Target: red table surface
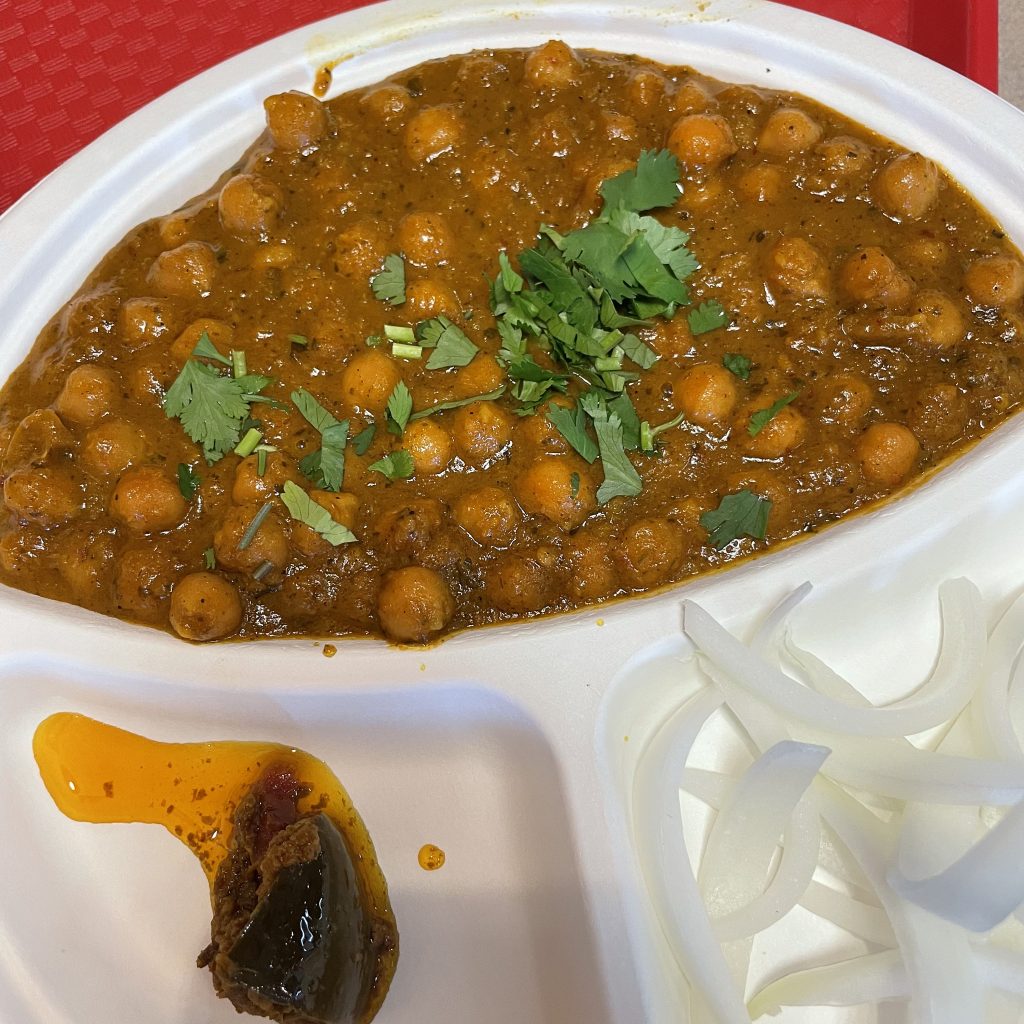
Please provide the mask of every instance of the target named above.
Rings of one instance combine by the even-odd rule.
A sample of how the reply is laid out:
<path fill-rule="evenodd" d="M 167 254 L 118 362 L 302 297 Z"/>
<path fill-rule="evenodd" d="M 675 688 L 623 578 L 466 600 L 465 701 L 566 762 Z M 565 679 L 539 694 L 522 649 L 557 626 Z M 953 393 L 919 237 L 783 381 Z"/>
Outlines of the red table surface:
<path fill-rule="evenodd" d="M 297 27 L 361 5 L 367 0 L 291 0 L 286 4 L 278 0 L 0 0 L 0 213 L 41 178 L 116 122 L 176 85 L 224 59 Z M 912 47 L 995 90 L 998 76 L 997 18 L 998 0 L 789 0 L 790 5 L 838 19 Z"/>

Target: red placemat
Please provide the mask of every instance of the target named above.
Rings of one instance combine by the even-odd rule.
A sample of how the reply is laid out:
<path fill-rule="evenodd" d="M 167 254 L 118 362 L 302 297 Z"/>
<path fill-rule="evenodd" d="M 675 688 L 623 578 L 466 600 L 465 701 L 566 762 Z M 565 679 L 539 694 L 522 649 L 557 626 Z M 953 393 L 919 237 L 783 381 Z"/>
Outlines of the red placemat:
<path fill-rule="evenodd" d="M 316 20 L 365 4 L 368 0 L 292 0 L 286 5 L 277 0 L 0 0 L 0 213 L 60 163 L 137 108 L 208 67 L 268 39 Z M 993 89 L 997 88 L 997 0 L 789 0 L 792 6 L 830 16 L 914 48 Z"/>

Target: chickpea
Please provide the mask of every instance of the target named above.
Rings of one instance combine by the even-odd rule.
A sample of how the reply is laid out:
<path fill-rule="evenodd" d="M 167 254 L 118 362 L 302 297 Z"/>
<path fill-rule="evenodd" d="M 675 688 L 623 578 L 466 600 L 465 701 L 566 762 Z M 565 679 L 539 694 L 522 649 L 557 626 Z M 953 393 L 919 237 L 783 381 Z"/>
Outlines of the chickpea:
<path fill-rule="evenodd" d="M 686 551 L 685 539 L 681 527 L 673 521 L 658 517 L 640 519 L 626 528 L 621 537 L 616 552 L 616 561 L 625 581 L 635 589 L 647 589 L 672 580 L 682 566 Z"/>
<path fill-rule="evenodd" d="M 392 572 L 385 578 L 378 597 L 378 617 L 382 629 L 389 639 L 401 643 L 424 643 L 441 633 L 449 624 L 455 613 L 455 601 L 445 581 L 433 570 L 419 566 L 409 566 Z"/>
<path fill-rule="evenodd" d="M 581 71 L 581 63 L 572 49 L 561 40 L 551 40 L 528 54 L 524 65 L 524 80 L 536 89 L 561 89 L 578 84 Z"/>
<path fill-rule="evenodd" d="M 95 599 L 105 590 L 110 566 L 114 563 L 115 553 L 113 538 L 108 534 L 89 531 L 66 532 L 61 538 L 57 553 L 57 566 L 62 578 L 76 600 L 86 603 L 90 598 Z"/>
<path fill-rule="evenodd" d="M 86 435 L 80 451 L 80 459 L 86 467 L 94 473 L 103 476 L 119 476 L 130 466 L 142 460 L 147 455 L 148 445 L 146 439 L 137 426 L 124 419 L 109 419 L 90 430 Z"/>
<path fill-rule="evenodd" d="M 376 416 L 382 415 L 391 394 L 402 377 L 395 362 L 386 352 L 376 349 L 368 349 L 353 356 L 346 365 L 341 378 L 341 396 L 343 401 L 355 411 L 364 411 Z"/>
<path fill-rule="evenodd" d="M 227 357 L 234 343 L 234 332 L 231 326 L 221 321 L 205 317 L 192 321 L 176 338 L 169 350 L 176 363 L 182 364 L 191 356 L 204 333 L 221 355 Z"/>
<path fill-rule="evenodd" d="M 174 330 L 175 310 L 167 300 L 147 297 L 135 297 L 125 301 L 119 310 L 118 323 L 121 338 L 128 347 L 134 349 L 141 348 L 162 338 Z"/>
<path fill-rule="evenodd" d="M 195 228 L 197 215 L 202 209 L 202 205 L 193 205 L 178 210 L 164 217 L 160 220 L 158 229 L 161 242 L 169 249 L 185 242 L 191 240 Z"/>
<path fill-rule="evenodd" d="M 905 480 L 912 470 L 920 452 L 920 445 L 914 434 L 906 427 L 898 423 L 884 422 L 874 424 L 867 428 L 857 445 L 857 454 L 865 479 L 873 485 L 888 488 L 896 487 Z"/>
<path fill-rule="evenodd" d="M 403 119 L 414 104 L 408 89 L 395 83 L 384 83 L 369 90 L 359 99 L 360 107 L 389 127 Z"/>
<path fill-rule="evenodd" d="M 745 465 L 741 470 L 728 474 L 723 481 L 721 495 L 736 493 L 745 489 L 771 502 L 768 531 L 770 537 L 777 523 L 784 522 L 790 514 L 792 508 L 791 485 L 780 478 L 778 474 L 762 465 L 753 466 Z"/>
<path fill-rule="evenodd" d="M 518 163 L 511 151 L 506 148 L 483 144 L 476 148 L 469 156 L 466 162 L 465 171 L 468 182 L 478 195 L 489 194 L 499 189 L 507 195 L 518 197 L 528 193 L 526 184 L 518 175 Z"/>
<path fill-rule="evenodd" d="M 712 94 L 704 85 L 695 79 L 689 77 L 680 84 L 673 98 L 673 109 L 676 114 L 687 115 L 704 112 L 713 105 L 714 101 Z"/>
<path fill-rule="evenodd" d="M 218 198 L 218 210 L 221 223 L 228 232 L 243 240 L 266 239 L 277 220 L 284 202 L 284 197 L 279 187 L 271 181 L 254 174 L 238 174 L 228 180 L 221 189 Z"/>
<path fill-rule="evenodd" d="M 519 503 L 528 514 L 544 517 L 566 532 L 576 529 L 597 508 L 596 491 L 587 466 L 581 459 L 574 456 L 541 457 L 514 480 L 514 492 Z"/>
<path fill-rule="evenodd" d="M 839 180 L 848 180 L 867 172 L 873 164 L 873 155 L 869 145 L 851 136 L 836 136 L 821 142 L 816 148 L 823 170 Z"/>
<path fill-rule="evenodd" d="M 243 612 L 242 601 L 236 588 L 222 577 L 210 572 L 195 572 L 183 577 L 173 588 L 170 604 L 170 625 L 181 638 L 196 641 L 207 641 L 221 639 L 236 633 L 241 624 Z"/>
<path fill-rule="evenodd" d="M 686 168 L 712 170 L 718 167 L 737 152 L 737 148 L 729 123 L 720 115 L 692 114 L 683 117 L 671 128 L 666 145 Z"/>
<path fill-rule="evenodd" d="M 917 398 L 910 411 L 908 424 L 914 435 L 933 447 L 948 444 L 960 437 L 967 424 L 969 409 L 965 395 L 955 385 L 942 383 L 925 390 Z"/>
<path fill-rule="evenodd" d="M 760 164 L 752 167 L 743 173 L 737 182 L 736 187 L 738 198 L 747 202 L 771 204 L 778 202 L 787 183 L 778 167 Z"/>
<path fill-rule="evenodd" d="M 269 561 L 272 568 L 263 578 L 264 582 L 272 584 L 280 581 L 282 572 L 289 562 L 289 538 L 288 533 L 275 508 L 264 518 L 247 546 L 243 548 L 239 546 L 261 508 L 259 503 L 228 507 L 221 524 L 214 534 L 214 549 L 218 566 L 249 575 Z"/>
<path fill-rule="evenodd" d="M 878 206 L 891 217 L 901 220 L 918 220 L 930 210 L 937 200 L 941 180 L 939 170 L 933 162 L 917 153 L 899 155 L 881 170 L 875 180 L 873 192 Z"/>
<path fill-rule="evenodd" d="M 174 585 L 180 574 L 180 567 L 171 555 L 159 547 L 149 546 L 139 549 L 130 549 L 122 553 L 115 562 L 114 595 L 118 610 L 144 621 L 157 621 L 164 616 L 164 606 L 169 602 Z"/>
<path fill-rule="evenodd" d="M 351 531 L 355 529 L 359 508 L 358 498 L 353 494 L 348 492 L 336 492 L 319 489 L 309 491 L 309 496 L 318 504 L 329 512 L 333 520 Z"/>
<path fill-rule="evenodd" d="M 800 445 L 806 434 L 806 420 L 792 405 L 788 405 L 779 410 L 754 436 L 750 435 L 748 428 L 751 414 L 767 407 L 770 403 L 766 403 L 750 406 L 737 422 L 737 434 L 746 453 L 755 458 L 772 459 L 780 458 Z"/>
<path fill-rule="evenodd" d="M 516 450 L 525 451 L 532 450 L 542 454 L 550 455 L 567 454 L 572 448 L 562 434 L 549 419 L 548 412 L 554 406 L 565 408 L 572 408 L 574 404 L 568 397 L 560 396 L 549 401 L 533 415 L 520 418 L 515 430 Z"/>
<path fill-rule="evenodd" d="M 566 112 L 556 108 L 543 115 L 531 124 L 527 136 L 527 144 L 530 150 L 549 157 L 564 158 L 578 147 L 579 139 L 572 120 Z"/>
<path fill-rule="evenodd" d="M 62 390 L 54 403 L 57 411 L 64 420 L 77 426 L 89 426 L 95 423 L 107 413 L 115 402 L 118 390 L 118 379 L 113 371 L 95 364 L 83 364 L 76 367 L 69 373 Z"/>
<path fill-rule="evenodd" d="M 975 304 L 982 307 L 1004 309 L 1020 301 L 1024 294 L 1024 265 L 1016 258 L 1003 254 L 997 254 L 980 258 L 970 265 L 965 273 L 964 279 L 968 294 Z"/>
<path fill-rule="evenodd" d="M 776 110 L 770 115 L 762 130 L 757 143 L 757 152 L 770 156 L 784 158 L 808 150 L 819 142 L 822 132 L 820 125 L 805 112 L 797 108 L 785 107 Z"/>
<path fill-rule="evenodd" d="M 454 396 L 461 399 L 488 393 L 497 389 L 505 382 L 506 373 L 494 357 L 482 351 L 468 364 L 457 371 L 454 377 L 452 388 Z"/>
<path fill-rule="evenodd" d="M 625 115 L 613 110 L 605 110 L 599 114 L 603 137 L 610 142 L 618 141 L 625 142 L 634 142 L 638 137 L 638 126 L 635 118 Z"/>
<path fill-rule="evenodd" d="M 61 329 L 70 339 L 81 340 L 89 338 L 104 338 L 110 335 L 118 319 L 120 304 L 119 295 L 111 286 L 107 285 L 73 299 L 66 304 L 60 316 Z"/>
<path fill-rule="evenodd" d="M 446 509 L 437 499 L 422 497 L 411 499 L 386 511 L 376 522 L 375 531 L 381 545 L 388 553 L 410 556 L 420 556 L 437 543 L 445 529 Z"/>
<path fill-rule="evenodd" d="M 0 476 L 17 468 L 44 465 L 54 451 L 71 449 L 73 445 L 72 435 L 53 411 L 49 409 L 39 409 L 30 413 L 22 419 L 10 435 L 0 472 Z"/>
<path fill-rule="evenodd" d="M 823 256 L 804 238 L 797 236 L 784 236 L 768 249 L 766 261 L 766 278 L 776 297 L 786 299 L 825 299 L 830 295 L 831 289 L 828 266 Z"/>
<path fill-rule="evenodd" d="M 409 424 L 403 435 L 403 446 L 413 459 L 416 476 L 438 475 L 446 470 L 454 454 L 453 440 L 449 432 L 431 418 L 423 418 Z"/>
<path fill-rule="evenodd" d="M 722 366 L 715 364 L 698 364 L 685 371 L 673 384 L 673 396 L 676 409 L 685 414 L 688 421 L 707 430 L 718 429 L 731 415 L 739 398 L 735 376 Z"/>
<path fill-rule="evenodd" d="M 848 295 L 855 301 L 880 305 L 889 308 L 904 306 L 911 299 L 912 283 L 881 248 L 872 246 L 855 252 L 843 263 L 839 273 L 840 284 Z"/>
<path fill-rule="evenodd" d="M 405 129 L 404 138 L 407 155 L 415 163 L 431 163 L 443 154 L 450 152 L 464 140 L 465 126 L 462 118 L 452 106 L 425 107 L 411 118 Z"/>
<path fill-rule="evenodd" d="M 235 467 L 231 491 L 231 499 L 236 505 L 260 504 L 283 489 L 284 484 L 289 481 L 300 484 L 302 480 L 291 459 L 279 451 L 266 452 L 266 462 L 263 476 L 259 475 L 259 456 L 255 453 L 241 459 Z"/>
<path fill-rule="evenodd" d="M 565 581 L 567 592 L 578 602 L 595 602 L 607 597 L 620 588 L 619 578 L 609 544 L 605 541 L 596 537 L 585 537 L 586 527 L 575 536 L 565 550 L 572 567 Z"/>
<path fill-rule="evenodd" d="M 408 284 L 406 288 L 406 302 L 403 308 L 403 314 L 412 320 L 417 321 L 431 319 L 440 315 L 444 315 L 451 319 L 459 317 L 461 313 L 461 305 L 457 297 L 450 287 L 441 281 L 434 278 L 426 277 Z"/>
<path fill-rule="evenodd" d="M 963 340 L 966 328 L 964 318 L 956 304 L 944 293 L 934 290 L 922 290 L 916 297 L 907 324 L 909 333 L 924 343 L 941 349 L 950 347 Z"/>
<path fill-rule="evenodd" d="M 506 548 L 513 544 L 521 518 L 519 508 L 509 493 L 501 487 L 486 486 L 460 495 L 456 501 L 453 510 L 455 522 L 479 544 L 486 547 Z"/>
<path fill-rule="evenodd" d="M 193 241 L 163 252 L 154 260 L 147 275 L 147 282 L 162 294 L 186 298 L 204 297 L 210 294 L 217 267 L 216 255 L 208 243 Z"/>
<path fill-rule="evenodd" d="M 555 587 L 558 581 L 553 565 L 543 552 L 523 552 L 512 550 L 502 553 L 485 569 L 485 591 L 495 607 L 505 612 L 512 613 L 538 612 L 551 605 L 555 599 Z"/>
<path fill-rule="evenodd" d="M 67 521 L 76 515 L 82 507 L 82 490 L 65 471 L 55 467 L 18 468 L 7 476 L 3 484 L 3 499 L 8 510 L 20 519 L 29 519 L 45 525 L 56 525 Z"/>
<path fill-rule="evenodd" d="M 873 388 L 860 376 L 854 373 L 841 373 L 827 378 L 816 387 L 820 418 L 825 424 L 835 423 L 845 427 L 856 427 L 870 411 L 875 397 Z"/>
<path fill-rule="evenodd" d="M 126 394 L 132 399 L 144 405 L 154 407 L 162 402 L 165 393 L 179 373 L 180 366 L 171 356 L 169 350 L 160 349 L 136 357 L 126 366 L 124 380 Z"/>
<path fill-rule="evenodd" d="M 661 104 L 667 94 L 669 84 L 665 76 L 652 70 L 643 69 L 633 73 L 627 85 L 627 92 L 631 105 L 642 108 L 650 108 Z"/>
<path fill-rule="evenodd" d="M 313 96 L 296 91 L 266 97 L 264 104 L 269 131 L 275 147 L 279 149 L 305 152 L 316 146 L 326 132 L 328 123 L 326 109 L 321 101 Z"/>
<path fill-rule="evenodd" d="M 156 467 L 140 467 L 127 470 L 120 478 L 114 489 L 109 510 L 114 517 L 131 529 L 139 533 L 162 532 L 177 526 L 185 516 L 188 507 L 181 493 L 177 482 Z"/>
<path fill-rule="evenodd" d="M 286 243 L 272 243 L 268 242 L 259 246 L 252 254 L 250 265 L 256 269 L 279 268 L 292 267 L 297 257 L 296 250 Z"/>
<path fill-rule="evenodd" d="M 899 252 L 902 261 L 924 273 L 941 268 L 948 263 L 951 256 L 951 250 L 948 244 L 940 239 L 927 236 L 923 236 L 904 245 Z"/>
<path fill-rule="evenodd" d="M 453 247 L 453 237 L 445 217 L 441 214 L 425 212 L 407 214 L 399 224 L 398 235 L 399 246 L 407 259 L 415 265 L 425 267 L 441 266 L 448 262 Z"/>
<path fill-rule="evenodd" d="M 467 464 L 479 467 L 502 454 L 512 440 L 512 416 L 494 402 L 482 401 L 459 408 L 453 416 L 453 438 L 457 452 Z"/>
<path fill-rule="evenodd" d="M 364 288 L 367 279 L 381 269 L 385 257 L 389 250 L 388 240 L 379 226 L 367 221 L 360 221 L 339 232 L 335 238 L 335 259 L 341 273 L 360 280 Z"/>

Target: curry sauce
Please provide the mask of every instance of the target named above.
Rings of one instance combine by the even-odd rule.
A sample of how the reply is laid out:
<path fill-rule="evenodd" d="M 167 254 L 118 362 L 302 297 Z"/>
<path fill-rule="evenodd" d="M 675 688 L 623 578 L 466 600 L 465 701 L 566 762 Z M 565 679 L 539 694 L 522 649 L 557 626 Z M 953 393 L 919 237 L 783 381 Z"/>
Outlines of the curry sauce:
<path fill-rule="evenodd" d="M 52 321 L 0 396 L 0 446 L 5 510 L 0 518 L 0 582 L 201 640 L 232 636 L 368 634 L 417 643 L 462 627 L 549 613 L 661 587 L 805 534 L 900 490 L 993 427 L 1017 407 L 1022 395 L 1024 263 L 993 219 L 936 165 L 803 96 L 732 84 L 634 57 L 579 52 L 555 41 L 533 51 L 488 51 L 431 62 L 327 102 L 295 92 L 267 99 L 267 131 L 206 195 L 129 233 Z M 620 301 L 617 275 L 668 295 Z M 670 171 L 672 192 L 644 184 Z M 552 296 L 569 292 L 572 305 L 552 309 Z"/>

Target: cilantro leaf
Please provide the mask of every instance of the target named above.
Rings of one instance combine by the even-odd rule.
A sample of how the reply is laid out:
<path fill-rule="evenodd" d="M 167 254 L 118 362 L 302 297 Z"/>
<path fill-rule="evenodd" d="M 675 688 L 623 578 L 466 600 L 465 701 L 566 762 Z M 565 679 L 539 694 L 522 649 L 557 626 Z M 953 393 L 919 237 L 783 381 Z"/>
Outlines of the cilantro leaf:
<path fill-rule="evenodd" d="M 607 207 L 619 206 L 631 210 L 640 211 L 672 205 L 679 197 L 677 185 L 680 175 L 680 164 L 674 154 L 664 149 L 659 151 L 647 150 L 641 152 L 635 169 L 625 171 L 603 183 L 600 190 Z"/>
<path fill-rule="evenodd" d="M 409 389 L 403 380 L 399 380 L 389 398 L 387 404 L 387 413 L 398 428 L 399 436 L 403 432 L 409 421 L 413 407 L 413 400 Z"/>
<path fill-rule="evenodd" d="M 177 469 L 177 477 L 180 492 L 186 501 L 191 501 L 202 481 L 200 477 L 193 471 L 191 467 L 183 463 L 179 463 Z"/>
<path fill-rule="evenodd" d="M 508 320 L 502 318 L 497 320 L 497 326 L 502 345 L 496 357 L 500 364 L 505 365 L 515 360 L 523 357 L 526 353 L 526 344 L 522 329 L 511 324 Z"/>
<path fill-rule="evenodd" d="M 292 481 L 285 481 L 281 499 L 293 519 L 305 524 L 334 546 L 355 542 L 357 538 L 348 528 L 334 520 L 329 511 L 318 503 L 305 491 Z"/>
<path fill-rule="evenodd" d="M 167 418 L 178 418 L 189 437 L 203 447 L 204 456 L 210 464 L 219 460 L 237 444 L 242 424 L 248 416 L 253 395 L 243 387 L 243 381 L 219 374 L 215 369 L 194 359 L 189 359 L 165 395 L 163 405 Z M 258 377 L 262 388 L 270 382 L 270 378 Z"/>
<path fill-rule="evenodd" d="M 699 523 L 709 534 L 709 540 L 716 549 L 722 550 L 738 538 L 746 536 L 758 539 L 764 539 L 772 503 L 769 499 L 763 498 L 744 488 L 737 493 L 724 496 L 716 510 L 709 510 L 700 516 Z"/>
<path fill-rule="evenodd" d="M 406 300 L 405 264 L 401 256 L 396 254 L 389 254 L 384 261 L 383 269 L 371 278 L 370 284 L 372 292 L 376 298 L 393 306 L 402 305 Z"/>
<path fill-rule="evenodd" d="M 730 324 L 729 316 L 717 300 L 712 299 L 704 302 L 688 312 L 688 320 L 691 331 L 695 336 Z"/>
<path fill-rule="evenodd" d="M 430 370 L 467 366 L 479 351 L 478 347 L 450 320 L 442 315 L 418 325 L 419 337 L 424 347 L 431 347 L 433 350 L 426 364 L 426 368 Z"/>
<path fill-rule="evenodd" d="M 550 391 L 565 393 L 568 388 L 568 376 L 540 367 L 529 355 L 510 363 L 507 369 L 508 375 L 516 382 L 512 389 L 513 395 L 523 403 L 524 411 L 531 413 Z"/>
<path fill-rule="evenodd" d="M 214 549 L 212 546 L 204 550 L 203 555 L 205 569 L 212 570 L 216 567 L 216 558 Z"/>
<path fill-rule="evenodd" d="M 375 437 L 377 426 L 375 423 L 371 423 L 352 438 L 352 445 L 355 452 L 358 456 L 364 455 L 371 445 Z"/>
<path fill-rule="evenodd" d="M 658 361 L 659 357 L 652 349 L 636 336 L 632 334 L 625 334 L 619 342 L 619 346 L 627 357 L 643 369 L 648 369 Z"/>
<path fill-rule="evenodd" d="M 622 425 L 617 415 L 611 412 L 606 419 L 599 419 L 594 421 L 605 479 L 597 490 L 597 499 L 600 504 L 605 504 L 616 496 L 635 496 L 641 493 L 642 487 L 641 478 L 627 456 L 623 446 Z"/>
<path fill-rule="evenodd" d="M 213 344 L 207 332 L 203 331 L 200 335 L 196 345 L 192 352 L 192 358 L 207 358 L 227 366 L 232 366 L 232 360 L 222 355 Z"/>
<path fill-rule="evenodd" d="M 640 431 L 641 427 L 639 417 L 628 395 L 624 392 L 607 401 L 607 409 L 618 416 L 622 425 L 623 437 L 623 442 L 627 451 L 637 450 L 640 446 Z"/>
<path fill-rule="evenodd" d="M 406 479 L 412 476 L 414 469 L 413 457 L 407 452 L 401 448 L 392 452 L 368 466 L 368 470 L 380 473 L 390 481 L 398 479 Z"/>
<path fill-rule="evenodd" d="M 587 416 L 583 408 L 577 404 L 572 410 L 556 405 L 548 406 L 547 419 L 562 435 L 565 439 L 587 462 L 592 464 L 598 456 L 598 447 L 587 432 Z"/>
<path fill-rule="evenodd" d="M 292 402 L 303 416 L 321 435 L 321 447 L 304 457 L 299 464 L 300 471 L 319 488 L 335 491 L 340 490 L 344 476 L 345 450 L 348 438 L 348 420 L 339 421 L 305 389 L 299 389 L 291 393 Z"/>
<path fill-rule="evenodd" d="M 745 381 L 749 379 L 752 365 L 752 361 L 744 355 L 736 353 L 727 353 L 723 356 L 722 363 L 727 370 L 740 379 Z"/>
<path fill-rule="evenodd" d="M 503 385 L 490 392 L 456 400 L 446 401 L 420 410 L 410 415 L 410 422 L 423 418 L 445 411 L 458 408 L 483 401 L 492 401 L 498 399 L 507 389 Z"/>
<path fill-rule="evenodd" d="M 780 411 L 795 400 L 799 396 L 799 391 L 794 391 L 784 396 L 765 409 L 758 410 L 751 414 L 748 426 L 748 434 L 752 437 L 756 436 Z"/>

